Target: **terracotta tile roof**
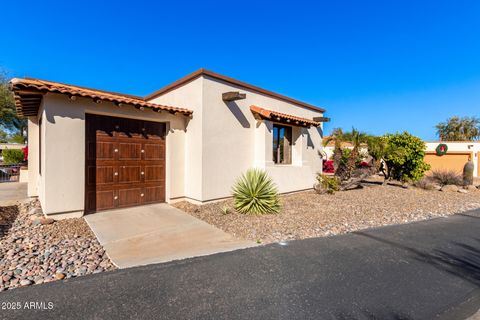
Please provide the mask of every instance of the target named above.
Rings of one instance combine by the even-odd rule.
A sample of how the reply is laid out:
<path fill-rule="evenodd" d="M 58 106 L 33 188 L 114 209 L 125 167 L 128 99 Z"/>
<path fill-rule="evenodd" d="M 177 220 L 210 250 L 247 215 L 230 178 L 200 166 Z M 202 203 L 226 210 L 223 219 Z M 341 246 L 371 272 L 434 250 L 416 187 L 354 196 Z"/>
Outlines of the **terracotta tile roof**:
<path fill-rule="evenodd" d="M 38 110 L 43 94 L 49 92 L 62 94 L 66 94 L 73 97 L 82 97 L 89 98 L 100 101 L 107 101 L 119 104 L 133 105 L 138 108 L 149 108 L 155 111 L 167 111 L 171 113 L 178 113 L 189 116 L 193 111 L 183 108 L 162 105 L 145 101 L 143 98 L 134 96 L 110 92 L 54 82 L 36 79 L 26 78 L 23 79 L 15 78 L 10 81 L 10 85 L 14 93 L 18 115 L 29 116 L 37 115 Z"/>
<path fill-rule="evenodd" d="M 313 126 L 317 127 L 322 123 L 315 121 L 309 119 L 295 116 L 275 111 L 269 110 L 257 106 L 251 105 L 250 109 L 254 114 L 257 118 L 270 120 L 283 123 L 300 126 L 307 127 Z"/>
<path fill-rule="evenodd" d="M 145 97 L 145 100 L 150 100 L 162 95 L 183 85 L 201 76 L 209 77 L 215 79 L 246 89 L 287 102 L 302 107 L 315 111 L 324 113 L 326 110 L 320 107 L 315 106 L 308 103 L 297 100 L 271 91 L 246 83 L 202 68 L 160 89 Z"/>

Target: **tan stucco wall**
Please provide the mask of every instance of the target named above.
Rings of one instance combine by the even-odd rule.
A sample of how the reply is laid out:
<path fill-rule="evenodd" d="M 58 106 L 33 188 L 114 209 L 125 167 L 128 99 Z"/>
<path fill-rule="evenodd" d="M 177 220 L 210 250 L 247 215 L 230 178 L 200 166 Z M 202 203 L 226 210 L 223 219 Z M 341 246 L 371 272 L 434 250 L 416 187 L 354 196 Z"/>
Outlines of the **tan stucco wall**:
<path fill-rule="evenodd" d="M 432 164 L 432 170 L 451 169 L 459 172 L 463 172 L 463 167 L 469 156 L 470 156 L 475 166 L 474 171 L 474 176 L 478 178 L 480 167 L 480 142 L 466 142 L 435 141 L 426 143 L 426 152 L 430 154 L 425 157 L 426 162 Z M 448 147 L 447 155 L 439 157 L 435 155 L 435 150 L 440 143 L 445 143 Z"/>
<path fill-rule="evenodd" d="M 42 150 L 46 161 L 42 161 L 43 170 L 40 179 L 43 183 L 45 192 L 41 201 L 45 214 L 68 213 L 79 215 L 83 214 L 84 207 L 85 145 L 85 114 L 88 113 L 139 119 L 151 121 L 166 122 L 168 130 L 166 140 L 166 199 L 183 195 L 184 165 L 185 117 L 172 115 L 166 112 L 159 113 L 146 109 L 141 111 L 130 106 L 118 107 L 111 103 L 105 102 L 97 104 L 90 99 L 79 98 L 73 102 L 64 95 L 50 93 L 45 95 L 43 102 L 46 107 L 42 126 L 45 136 Z"/>
<path fill-rule="evenodd" d="M 206 77 L 203 84 L 203 154 L 203 201 L 231 196 L 231 188 L 237 178 L 249 168 L 258 167 L 266 169 L 278 186 L 280 192 L 289 192 L 312 188 L 315 181 L 315 173 L 321 171 L 322 163 L 317 151 L 322 149 L 321 128 L 310 127 L 310 129 L 293 127 L 294 143 L 292 153 L 292 165 L 274 165 L 272 159 L 272 144 L 273 138 L 272 123 L 268 121 L 256 121 L 250 110 L 250 105 L 256 105 L 268 109 L 311 119 L 322 115 L 322 113 L 288 103 L 283 101 L 232 85 L 216 79 Z M 222 92 L 237 91 L 246 93 L 246 99 L 225 103 L 222 99 Z"/>
<path fill-rule="evenodd" d="M 202 111 L 203 79 L 198 78 L 176 89 L 166 93 L 161 96 L 151 100 L 151 102 L 179 107 L 187 108 L 194 111 L 192 119 L 188 121 L 185 138 L 184 149 L 184 161 L 182 166 L 178 163 L 174 163 L 178 168 L 178 170 L 183 170 L 183 174 L 185 178 L 183 188 L 184 191 L 176 193 L 178 199 L 184 197 L 194 200 L 201 201 L 202 197 L 202 151 L 203 141 L 202 122 L 203 116 Z"/>
<path fill-rule="evenodd" d="M 38 129 L 38 117 L 29 117 L 28 120 L 28 169 L 28 184 L 27 195 L 30 197 L 38 196 L 38 169 L 39 161 L 38 138 L 39 134 Z"/>

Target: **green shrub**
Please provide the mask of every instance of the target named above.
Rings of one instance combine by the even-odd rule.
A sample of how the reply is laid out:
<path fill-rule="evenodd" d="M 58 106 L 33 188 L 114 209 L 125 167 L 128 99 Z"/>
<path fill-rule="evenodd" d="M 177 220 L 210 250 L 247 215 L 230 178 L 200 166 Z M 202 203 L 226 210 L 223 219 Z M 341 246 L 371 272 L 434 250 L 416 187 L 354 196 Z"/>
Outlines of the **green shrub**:
<path fill-rule="evenodd" d="M 424 175 L 424 173 L 430 169 L 430 165 L 424 162 L 425 149 L 426 149 L 425 143 L 421 139 L 406 132 L 403 133 L 391 134 L 386 135 L 387 147 L 386 154 L 384 158 L 387 165 L 389 178 L 392 178 L 401 181 L 410 181 L 414 182 L 420 180 Z"/>
<path fill-rule="evenodd" d="M 463 180 L 462 175 L 461 175 L 455 171 L 451 170 L 434 170 L 430 176 L 432 180 L 433 180 L 441 186 L 448 185 L 453 185 L 462 186 L 463 184 Z"/>
<path fill-rule="evenodd" d="M 272 180 L 265 171 L 258 169 L 249 169 L 245 174 L 238 178 L 232 190 L 234 201 L 234 206 L 237 211 L 243 214 L 261 214 L 278 213 L 280 210 L 280 206 L 277 188 Z"/>
<path fill-rule="evenodd" d="M 15 164 L 22 163 L 24 159 L 24 154 L 22 150 L 18 149 L 4 149 L 2 153 L 4 163 L 7 164 Z"/>
<path fill-rule="evenodd" d="M 314 189 L 319 193 L 327 193 L 332 194 L 337 191 L 338 191 L 340 187 L 340 183 L 339 178 L 335 176 L 331 176 L 323 174 L 318 174 L 317 176 L 318 186 Z"/>

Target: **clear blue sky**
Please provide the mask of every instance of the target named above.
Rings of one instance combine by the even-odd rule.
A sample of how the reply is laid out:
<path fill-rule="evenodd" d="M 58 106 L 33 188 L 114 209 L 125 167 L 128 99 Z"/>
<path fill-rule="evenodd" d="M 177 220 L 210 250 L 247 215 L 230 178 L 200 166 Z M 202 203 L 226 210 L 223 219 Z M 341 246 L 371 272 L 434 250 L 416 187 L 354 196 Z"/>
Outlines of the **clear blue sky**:
<path fill-rule="evenodd" d="M 0 65 L 13 76 L 29 76 L 137 95 L 145 95 L 197 69 L 202 67 L 326 108 L 333 121 L 325 126 L 328 134 L 334 126 L 349 129 L 353 126 L 373 134 L 406 130 L 428 140 L 435 139 L 434 125 L 452 115 L 480 116 L 480 1 L 311 1 L 250 1 L 227 2 L 137 1 L 79 1 L 76 5 L 66 1 L 7 1 L 2 4 L 2 38 L 0 50 Z"/>

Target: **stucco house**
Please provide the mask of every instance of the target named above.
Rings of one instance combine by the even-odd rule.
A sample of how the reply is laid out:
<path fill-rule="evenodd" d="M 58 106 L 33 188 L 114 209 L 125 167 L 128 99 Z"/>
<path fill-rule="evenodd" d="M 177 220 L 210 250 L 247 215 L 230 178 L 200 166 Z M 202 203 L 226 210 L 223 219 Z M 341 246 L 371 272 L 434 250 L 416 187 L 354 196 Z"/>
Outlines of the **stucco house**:
<path fill-rule="evenodd" d="M 44 213 L 55 218 L 71 217 L 104 210 L 162 202 L 185 200 L 197 203 L 204 203 L 229 197 L 236 178 L 253 166 L 265 169 L 276 183 L 281 193 L 312 189 L 317 171 L 321 173 L 322 124 L 330 119 L 324 117 L 324 109 L 206 70 L 201 69 L 145 97 L 122 94 L 30 78 L 11 80 L 10 84 L 14 93 L 18 114 L 28 117 L 29 175 L 28 195 L 39 197 Z"/>
<path fill-rule="evenodd" d="M 474 177 L 480 177 L 480 141 L 431 141 L 426 143 L 426 149 L 425 160 L 431 167 L 430 172 L 437 170 L 445 170 L 454 171 L 458 173 L 462 173 L 464 166 L 467 162 L 472 161 L 474 165 Z M 441 145 L 447 146 L 445 154 L 438 154 L 437 149 Z"/>

